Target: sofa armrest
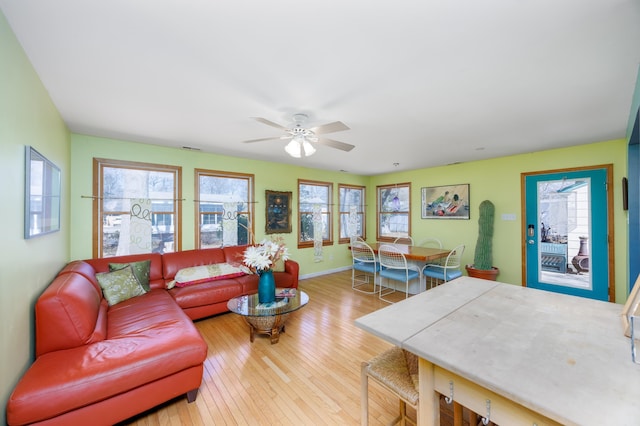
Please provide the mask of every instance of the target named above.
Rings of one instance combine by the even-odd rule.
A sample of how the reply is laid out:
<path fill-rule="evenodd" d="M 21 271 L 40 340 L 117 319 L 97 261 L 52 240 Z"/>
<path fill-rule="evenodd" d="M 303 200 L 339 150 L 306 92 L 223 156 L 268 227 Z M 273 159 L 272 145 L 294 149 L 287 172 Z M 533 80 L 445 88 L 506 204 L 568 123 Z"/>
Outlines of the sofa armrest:
<path fill-rule="evenodd" d="M 286 261 L 285 262 L 285 272 L 291 275 L 292 275 L 293 279 L 292 288 L 298 288 L 299 270 L 299 264 L 295 261 L 290 259 Z"/>

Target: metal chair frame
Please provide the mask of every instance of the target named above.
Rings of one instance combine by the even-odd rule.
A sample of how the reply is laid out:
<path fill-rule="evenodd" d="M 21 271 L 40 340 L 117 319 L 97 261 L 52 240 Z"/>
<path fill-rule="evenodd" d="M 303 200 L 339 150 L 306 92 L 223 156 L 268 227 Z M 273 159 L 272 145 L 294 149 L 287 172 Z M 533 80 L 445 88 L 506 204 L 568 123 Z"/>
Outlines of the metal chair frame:
<path fill-rule="evenodd" d="M 412 246 L 414 245 L 414 241 L 412 237 L 411 236 L 408 236 L 404 237 L 399 237 L 394 240 L 394 244 L 400 244 Z"/>
<path fill-rule="evenodd" d="M 378 281 L 377 277 L 380 270 L 380 265 L 372 248 L 365 242 L 361 240 L 354 240 L 351 244 L 352 262 L 353 260 L 352 271 L 352 289 L 367 294 L 374 294 L 378 292 Z M 373 284 L 372 290 L 366 290 L 361 287 L 372 285 Z M 374 279 L 370 282 L 371 277 Z"/>
<path fill-rule="evenodd" d="M 382 280 L 383 276 L 387 281 L 391 280 L 405 283 L 405 299 L 409 297 L 408 287 L 411 280 L 418 279 L 420 284 L 422 281 L 421 269 L 415 269 L 409 265 L 404 254 L 399 249 L 392 245 L 385 244 L 380 246 L 378 250 L 378 255 L 381 268 L 379 275 L 381 278 L 379 288 L 379 298 L 384 301 L 390 303 L 394 303 L 394 301 L 386 299 L 385 297 L 398 291 L 395 285 L 392 290 L 389 286 L 386 291 L 383 291 Z"/>
<path fill-rule="evenodd" d="M 431 237 L 421 240 L 417 245 L 421 247 L 433 247 L 441 249 L 443 248 L 443 244 L 440 240 L 436 238 Z"/>
<path fill-rule="evenodd" d="M 435 280 L 436 285 L 447 282 L 462 276 L 462 271 L 460 270 L 461 264 L 461 259 L 465 249 L 465 245 L 460 245 L 452 249 L 444 262 L 439 264 L 431 263 L 426 265 L 422 270 L 422 274 L 425 278 L 426 283 L 426 277 L 430 277 L 430 288 L 433 288 L 434 280 Z"/>

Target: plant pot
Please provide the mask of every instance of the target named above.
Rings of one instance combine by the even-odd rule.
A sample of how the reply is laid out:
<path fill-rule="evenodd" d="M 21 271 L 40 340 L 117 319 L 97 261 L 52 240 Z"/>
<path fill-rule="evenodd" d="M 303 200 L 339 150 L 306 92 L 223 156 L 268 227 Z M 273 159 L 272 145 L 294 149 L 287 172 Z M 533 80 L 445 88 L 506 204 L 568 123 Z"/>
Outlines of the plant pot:
<path fill-rule="evenodd" d="M 482 270 L 474 268 L 473 265 L 466 265 L 466 269 L 468 276 L 472 277 L 477 278 L 495 281 L 499 273 L 499 269 L 493 266 L 491 270 Z"/>

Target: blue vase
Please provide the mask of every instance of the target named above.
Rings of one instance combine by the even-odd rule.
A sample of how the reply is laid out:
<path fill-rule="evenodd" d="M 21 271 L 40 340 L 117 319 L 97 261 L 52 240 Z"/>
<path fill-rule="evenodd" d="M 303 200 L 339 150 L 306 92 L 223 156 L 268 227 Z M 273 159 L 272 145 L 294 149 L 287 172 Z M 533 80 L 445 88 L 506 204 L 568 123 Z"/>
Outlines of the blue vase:
<path fill-rule="evenodd" d="M 275 282 L 272 269 L 271 270 L 263 271 L 260 275 L 258 287 L 258 295 L 259 303 L 271 303 L 275 301 Z"/>

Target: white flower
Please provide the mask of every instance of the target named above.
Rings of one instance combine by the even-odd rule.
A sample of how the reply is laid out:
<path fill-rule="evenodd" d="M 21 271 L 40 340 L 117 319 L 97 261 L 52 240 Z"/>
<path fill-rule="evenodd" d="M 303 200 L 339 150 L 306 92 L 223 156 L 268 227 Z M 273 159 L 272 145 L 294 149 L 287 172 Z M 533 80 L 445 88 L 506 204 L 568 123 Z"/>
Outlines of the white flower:
<path fill-rule="evenodd" d="M 244 253 L 244 262 L 253 272 L 260 272 L 270 270 L 277 261 L 281 260 L 285 261 L 289 259 L 288 249 L 279 241 L 263 240 L 259 245 L 247 247 Z"/>

